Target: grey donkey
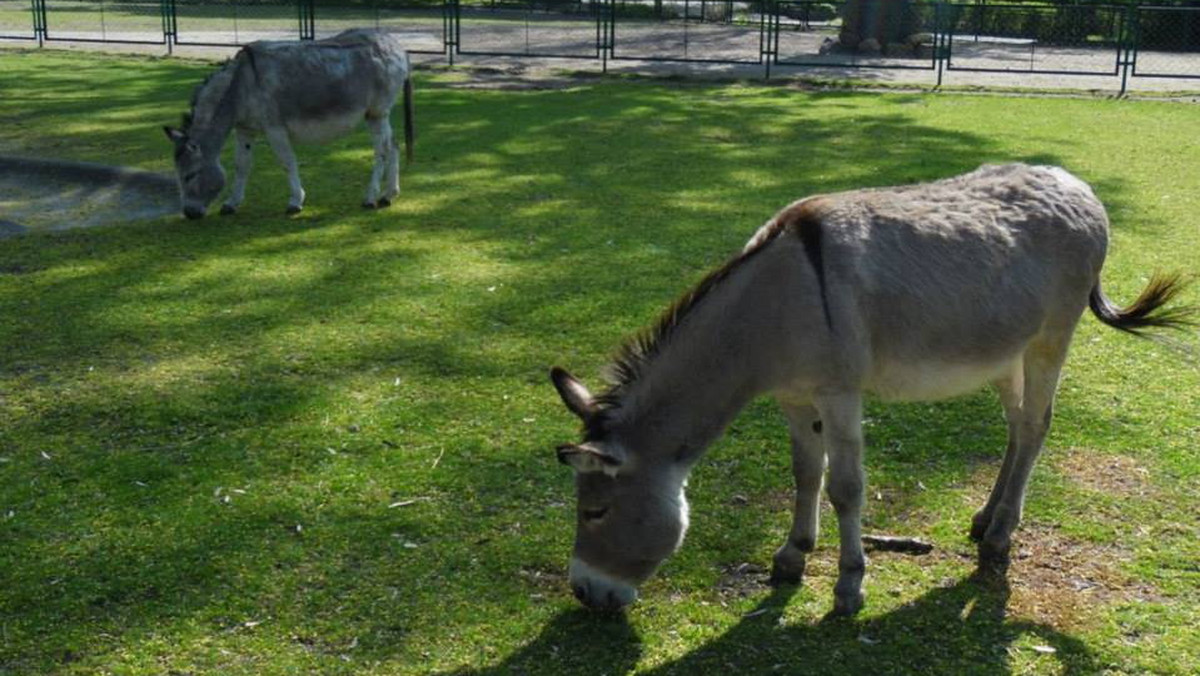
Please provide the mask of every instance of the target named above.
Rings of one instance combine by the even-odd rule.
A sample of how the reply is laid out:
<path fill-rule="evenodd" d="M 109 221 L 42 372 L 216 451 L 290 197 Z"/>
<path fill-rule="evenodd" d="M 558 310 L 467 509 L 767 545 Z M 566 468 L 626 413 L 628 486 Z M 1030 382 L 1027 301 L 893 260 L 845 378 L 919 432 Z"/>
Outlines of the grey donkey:
<path fill-rule="evenodd" d="M 382 31 L 354 29 L 320 41 L 255 42 L 247 46 L 198 87 L 182 128 L 163 127 L 174 146 L 174 161 L 179 183 L 184 216 L 200 219 L 225 186 L 225 173 L 220 163 L 221 150 L 232 130 L 236 137 L 234 182 L 220 213 L 233 214 L 242 203 L 252 162 L 252 140 L 258 135 L 263 135 L 287 172 L 290 191 L 287 214 L 299 213 L 306 199 L 291 141 L 321 142 L 345 135 L 365 120 L 374 145 L 374 164 L 363 205 L 370 208 L 386 206 L 399 194 L 399 159 L 390 121 L 390 112 L 400 92 L 404 97 L 406 158 L 411 162 L 414 130 L 411 70 L 408 55 L 398 38 Z"/>
<path fill-rule="evenodd" d="M 827 492 L 838 519 L 840 554 L 833 613 L 852 614 L 862 607 L 865 564 L 860 527 L 864 490 L 862 411 L 867 393 L 885 400 L 931 400 L 962 394 L 989 383 L 996 388 L 1008 423 L 1008 445 L 995 486 L 969 527 L 983 568 L 1005 565 L 1020 516 L 1031 471 L 1050 425 L 1052 403 L 1072 335 L 1085 307 L 1104 324 L 1134 334 L 1189 325 L 1195 310 L 1167 305 L 1183 287 L 1178 276 L 1155 276 L 1131 307 L 1118 308 L 1102 292 L 1099 278 L 1109 240 L 1107 213 L 1088 185 L 1059 167 L 1015 165 L 987 166 L 966 175 L 921 185 L 854 191 L 807 198 L 784 208 L 757 231 L 742 253 L 689 290 L 652 328 L 625 345 L 612 365 L 612 387 L 597 396 L 562 368 L 552 369 L 551 378 L 566 407 L 584 422 L 583 441 L 558 447 L 558 459 L 574 468 L 577 497 L 576 537 L 568 575 L 576 597 L 592 608 L 620 608 L 634 601 L 637 587 L 681 544 L 688 525 L 685 479 L 706 448 L 753 397 L 768 393 L 778 401 L 789 423 L 796 490 L 791 532 L 773 558 L 772 581 L 798 583 L 817 538 L 819 494 L 828 468 Z"/>

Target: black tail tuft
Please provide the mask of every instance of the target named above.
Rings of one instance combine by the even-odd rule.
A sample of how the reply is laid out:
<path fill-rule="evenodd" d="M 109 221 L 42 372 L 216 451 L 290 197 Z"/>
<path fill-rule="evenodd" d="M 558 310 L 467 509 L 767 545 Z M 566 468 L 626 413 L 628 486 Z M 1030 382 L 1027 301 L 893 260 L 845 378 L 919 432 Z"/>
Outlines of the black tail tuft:
<path fill-rule="evenodd" d="M 1136 335 L 1145 336 L 1148 329 L 1185 329 L 1196 324 L 1197 308 L 1190 306 L 1165 307 L 1187 286 L 1179 274 L 1155 274 L 1140 296 L 1128 308 L 1120 308 L 1105 296 L 1098 281 L 1089 295 L 1089 305 L 1094 315 L 1101 321 L 1111 327 Z"/>

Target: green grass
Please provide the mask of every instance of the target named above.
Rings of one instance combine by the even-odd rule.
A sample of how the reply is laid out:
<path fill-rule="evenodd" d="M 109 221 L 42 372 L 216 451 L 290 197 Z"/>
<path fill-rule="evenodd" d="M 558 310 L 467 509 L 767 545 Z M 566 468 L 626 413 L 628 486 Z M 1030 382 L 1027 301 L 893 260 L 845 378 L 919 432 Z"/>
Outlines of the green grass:
<path fill-rule="evenodd" d="M 596 81 L 563 91 L 481 92 L 427 77 L 417 80 L 417 162 L 402 174 L 403 197 L 386 212 L 358 208 L 371 160 L 365 133 L 299 153 L 310 205 L 300 218 L 284 218 L 285 177 L 262 147 L 245 208 L 237 217 L 162 221 L 0 240 L 0 674 L 613 673 L 1195 673 L 1200 666 L 1200 508 L 1200 377 L 1194 357 L 1082 321 L 1064 380 L 1052 435 L 1033 482 L 1009 590 L 974 580 L 965 526 L 998 466 L 1004 435 L 998 405 L 988 393 L 937 404 L 870 407 L 867 529 L 925 536 L 938 546 L 928 558 L 874 555 L 867 577 L 868 606 L 856 620 L 821 621 L 832 602 L 834 522 L 826 513 L 819 552 L 802 589 L 772 592 L 736 569 L 743 562 L 765 567 L 789 525 L 786 432 L 773 403 L 753 403 L 699 465 L 692 478 L 693 528 L 684 547 L 643 590 L 643 599 L 623 617 L 596 616 L 578 609 L 562 578 L 572 536 L 572 480 L 552 450 L 578 433 L 545 375 L 560 363 L 592 383 L 616 343 L 739 247 L 777 208 L 804 194 L 937 178 L 1006 159 L 1060 163 L 1094 184 L 1115 225 L 1103 282 L 1111 297 L 1129 302 L 1153 270 L 1200 270 L 1200 195 L 1195 188 L 1200 108 L 1169 103 L 804 91 L 782 87 Z M 0 53 L 0 151 L 169 169 L 169 148 L 158 127 L 175 121 L 208 63 L 43 52 Z"/>

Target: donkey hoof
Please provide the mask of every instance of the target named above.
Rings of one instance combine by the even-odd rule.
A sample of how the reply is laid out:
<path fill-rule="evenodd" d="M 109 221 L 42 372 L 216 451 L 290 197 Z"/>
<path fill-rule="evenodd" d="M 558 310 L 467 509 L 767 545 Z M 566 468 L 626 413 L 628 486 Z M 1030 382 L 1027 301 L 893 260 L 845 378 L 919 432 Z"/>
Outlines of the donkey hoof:
<path fill-rule="evenodd" d="M 365 209 L 373 210 L 377 208 L 377 203 L 370 201 L 364 201 L 361 206 Z"/>
<path fill-rule="evenodd" d="M 773 556 L 772 570 L 768 582 L 771 586 L 792 585 L 798 585 L 802 583 L 807 561 L 802 553 L 797 556 L 797 552 L 790 546 L 786 545 Z"/>
<path fill-rule="evenodd" d="M 391 204 L 391 200 L 385 197 L 381 197 L 377 203 L 377 207 L 380 208 L 389 207 Z"/>
<path fill-rule="evenodd" d="M 979 542 L 978 549 L 978 566 L 981 571 L 1003 573 L 1007 571 L 1010 560 L 1010 550 L 1011 546 L 1008 542 L 1001 547 L 984 539 Z"/>
<path fill-rule="evenodd" d="M 285 214 L 290 216 L 298 214 L 302 211 L 302 206 L 290 205 L 286 208 Z"/>
<path fill-rule="evenodd" d="M 777 565 L 772 567 L 772 570 L 767 582 L 770 586 L 775 587 L 795 585 L 802 585 L 803 577 L 803 566 L 800 570 L 788 569 Z"/>
<path fill-rule="evenodd" d="M 837 617 L 846 617 L 855 615 L 860 611 L 865 602 L 865 595 L 861 590 L 859 591 L 842 595 L 835 594 L 834 601 L 834 605 L 830 615 Z"/>
<path fill-rule="evenodd" d="M 223 216 L 226 216 L 236 214 L 237 210 L 237 207 L 227 204 L 221 206 L 219 213 Z"/>

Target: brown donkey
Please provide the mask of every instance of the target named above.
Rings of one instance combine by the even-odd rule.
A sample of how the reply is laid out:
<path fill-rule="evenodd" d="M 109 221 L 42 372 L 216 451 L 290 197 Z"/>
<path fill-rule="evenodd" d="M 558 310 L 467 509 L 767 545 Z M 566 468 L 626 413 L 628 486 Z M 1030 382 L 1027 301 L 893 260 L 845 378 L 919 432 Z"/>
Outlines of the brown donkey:
<path fill-rule="evenodd" d="M 1163 307 L 1182 289 L 1178 277 L 1155 277 L 1131 307 L 1119 309 L 1102 293 L 1099 278 L 1109 238 L 1106 212 L 1088 185 L 1060 168 L 1019 165 L 987 166 L 966 175 L 923 185 L 855 191 L 809 198 L 787 206 L 757 232 L 741 254 L 705 278 L 671 307 L 652 330 L 626 344 L 613 365 L 613 386 L 597 397 L 561 367 L 551 370 L 552 381 L 567 407 L 584 421 L 584 441 L 559 447 L 558 458 L 576 469 L 577 533 L 568 576 L 576 596 L 589 607 L 618 608 L 636 599 L 636 589 L 681 543 L 688 524 L 685 479 L 702 452 L 753 397 L 768 392 L 780 403 L 789 423 L 796 488 L 792 531 L 774 556 L 772 580 L 798 583 L 817 536 L 819 493 L 828 464 L 828 494 L 838 516 L 840 553 L 834 612 L 855 613 L 861 606 L 865 562 L 859 526 L 864 493 L 862 401 L 867 392 L 886 400 L 929 400 L 961 394 L 989 383 L 997 388 L 1008 422 L 1008 445 L 997 480 L 985 505 L 975 514 L 970 531 L 983 565 L 1006 562 L 1032 467 L 1049 427 L 1053 398 L 1074 328 L 1086 306 L 1102 323 L 1130 333 L 1189 325 L 1193 309 Z"/>

